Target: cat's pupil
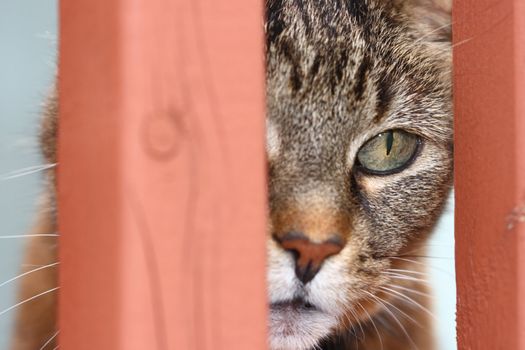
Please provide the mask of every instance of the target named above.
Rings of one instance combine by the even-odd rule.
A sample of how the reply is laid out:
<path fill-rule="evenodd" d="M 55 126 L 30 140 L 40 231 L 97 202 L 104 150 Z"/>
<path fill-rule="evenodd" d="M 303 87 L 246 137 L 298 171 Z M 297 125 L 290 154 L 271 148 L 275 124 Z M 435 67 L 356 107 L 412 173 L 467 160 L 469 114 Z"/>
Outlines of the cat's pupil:
<path fill-rule="evenodd" d="M 393 131 L 389 131 L 387 132 L 386 143 L 386 155 L 388 156 L 390 153 L 392 149 L 394 141 L 394 138 Z"/>

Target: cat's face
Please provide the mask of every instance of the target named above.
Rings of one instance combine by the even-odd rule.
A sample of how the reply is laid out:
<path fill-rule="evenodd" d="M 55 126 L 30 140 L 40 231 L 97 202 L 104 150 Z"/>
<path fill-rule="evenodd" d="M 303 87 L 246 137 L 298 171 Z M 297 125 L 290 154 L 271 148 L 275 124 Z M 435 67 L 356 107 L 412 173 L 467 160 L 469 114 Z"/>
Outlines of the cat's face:
<path fill-rule="evenodd" d="M 375 312 L 372 300 L 390 280 L 385 270 L 392 266 L 392 257 L 413 249 L 426 238 L 439 213 L 451 183 L 452 161 L 452 120 L 450 79 L 451 61 L 447 30 L 448 14 L 431 1 L 393 1 L 335 0 L 315 1 L 270 0 L 267 4 L 267 107 L 270 215 L 268 246 L 268 282 L 270 305 L 270 342 L 272 349 L 311 349 L 324 337 L 349 326 L 356 319 Z"/>

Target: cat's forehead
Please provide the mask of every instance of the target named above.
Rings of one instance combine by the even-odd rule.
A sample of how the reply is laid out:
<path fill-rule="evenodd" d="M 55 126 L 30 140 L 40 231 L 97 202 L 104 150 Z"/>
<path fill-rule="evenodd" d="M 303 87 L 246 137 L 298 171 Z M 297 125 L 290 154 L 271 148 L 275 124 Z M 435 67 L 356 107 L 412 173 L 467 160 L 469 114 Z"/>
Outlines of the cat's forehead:
<path fill-rule="evenodd" d="M 395 127 L 418 127 L 431 138 L 436 136 L 450 124 L 450 93 L 447 62 L 439 51 L 437 55 L 421 43 L 415 42 L 408 23 L 398 8 L 379 2 L 361 0 L 349 1 L 328 0 L 324 1 L 274 0 L 267 3 L 267 111 L 274 134 L 278 133 L 286 151 L 294 156 L 303 155 L 311 162 L 317 155 L 321 161 L 344 157 L 345 149 L 352 140 L 363 136 L 372 129 Z"/>

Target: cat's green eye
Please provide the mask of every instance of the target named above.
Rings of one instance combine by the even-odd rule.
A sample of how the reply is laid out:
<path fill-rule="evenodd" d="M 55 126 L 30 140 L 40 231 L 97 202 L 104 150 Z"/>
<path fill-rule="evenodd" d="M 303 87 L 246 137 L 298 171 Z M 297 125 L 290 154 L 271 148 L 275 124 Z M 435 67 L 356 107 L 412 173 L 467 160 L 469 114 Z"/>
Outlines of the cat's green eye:
<path fill-rule="evenodd" d="M 375 136 L 364 144 L 359 151 L 357 155 L 357 159 L 360 166 L 364 171 L 374 174 L 391 174 L 402 170 L 413 160 L 420 144 L 420 139 L 417 135 L 401 130 L 389 130 Z"/>

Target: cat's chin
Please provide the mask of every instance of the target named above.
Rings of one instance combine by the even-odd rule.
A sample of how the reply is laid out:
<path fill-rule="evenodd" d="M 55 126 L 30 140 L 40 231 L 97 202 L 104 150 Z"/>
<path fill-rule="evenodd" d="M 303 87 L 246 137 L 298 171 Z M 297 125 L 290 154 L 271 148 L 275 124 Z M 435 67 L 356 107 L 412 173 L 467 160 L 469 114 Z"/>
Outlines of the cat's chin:
<path fill-rule="evenodd" d="M 321 339 L 329 335 L 337 323 L 336 318 L 320 310 L 312 305 L 295 300 L 285 302 L 275 303 L 270 305 L 269 345 L 271 350 L 309 350 L 315 347 Z"/>

